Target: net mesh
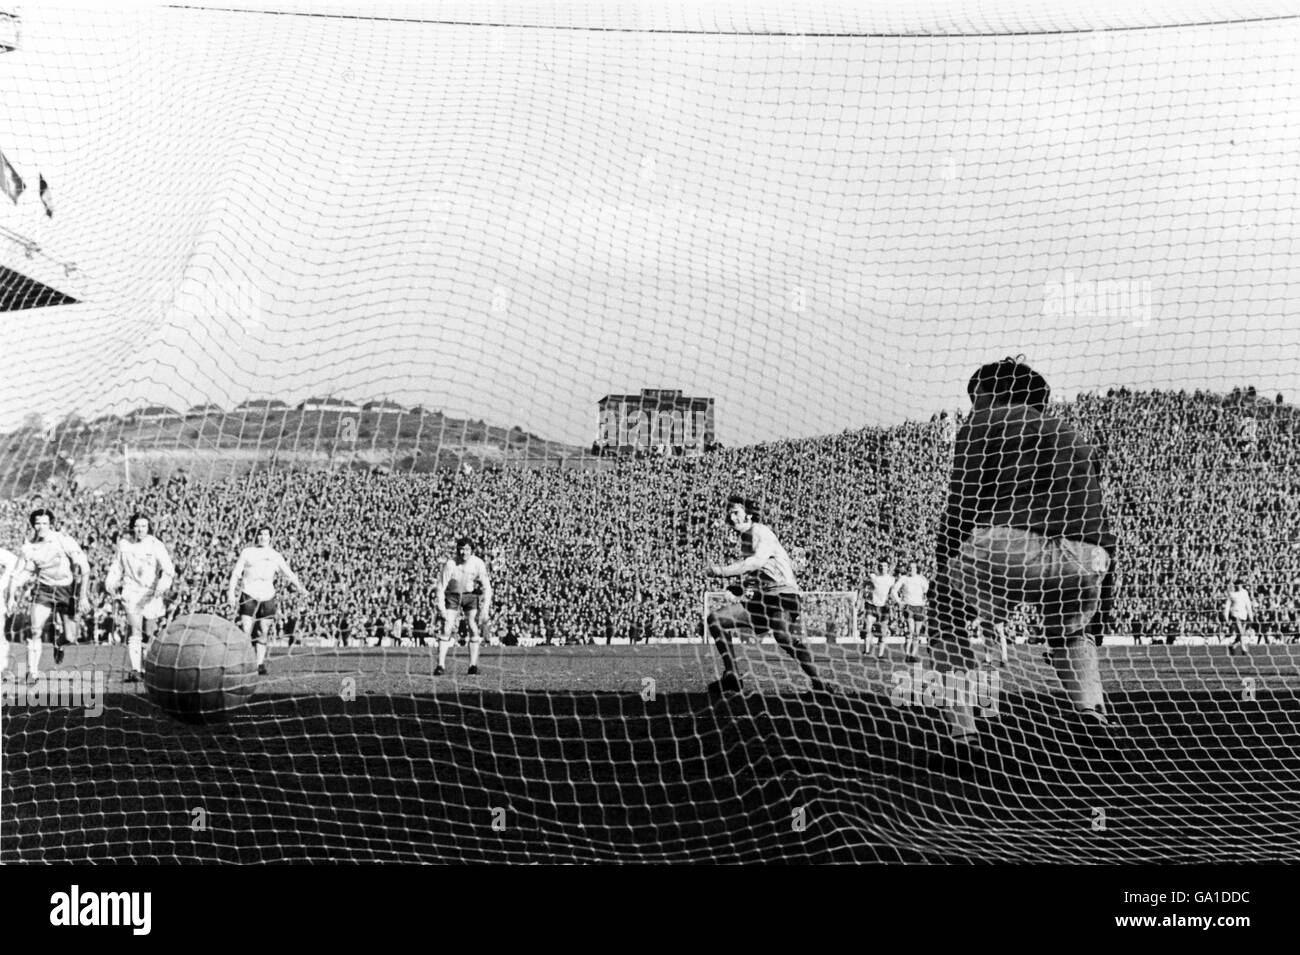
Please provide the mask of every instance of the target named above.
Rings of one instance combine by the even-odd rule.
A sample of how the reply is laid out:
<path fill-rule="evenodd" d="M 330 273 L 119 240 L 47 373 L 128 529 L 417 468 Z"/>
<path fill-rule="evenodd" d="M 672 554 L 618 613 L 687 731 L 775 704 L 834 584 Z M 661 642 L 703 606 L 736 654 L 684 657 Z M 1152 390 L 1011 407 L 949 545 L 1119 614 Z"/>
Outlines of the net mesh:
<path fill-rule="evenodd" d="M 293 4 L 269 10 L 21 8 L 1 16 L 0 337 L 0 548 L 23 557 L 7 626 L 0 852 L 6 860 L 416 860 L 1257 861 L 1295 858 L 1300 557 L 1295 240 L 1300 147 L 1299 21 L 1280 3 L 1052 6 L 714 4 L 542 4 L 373 10 Z M 265 676 L 223 724 L 175 723 L 133 682 L 128 609 L 103 587 L 133 513 L 146 513 L 176 568 L 159 624 L 189 612 L 238 617 L 231 570 L 263 524 L 306 593 L 279 580 Z M 454 618 L 444 672 L 438 674 L 444 564 L 469 535 L 490 577 L 490 608 Z M 67 549 L 85 550 L 88 608 L 59 604 Z M 757 531 L 727 527 L 729 494 L 756 502 L 781 555 Z M 80 626 L 74 646 L 32 640 L 32 624 L 63 609 Z M 788 567 L 803 603 L 750 603 Z M 71 546 L 35 539 L 28 515 L 46 507 Z M 1048 402 L 1019 392 L 1007 403 L 1029 365 L 1052 386 Z M 739 618 L 710 568 L 744 580 Z M 693 424 L 638 430 L 647 406 Z M 974 371 L 1009 354 L 1014 360 L 967 390 Z M 485 639 L 472 676 L 470 617 Z"/>

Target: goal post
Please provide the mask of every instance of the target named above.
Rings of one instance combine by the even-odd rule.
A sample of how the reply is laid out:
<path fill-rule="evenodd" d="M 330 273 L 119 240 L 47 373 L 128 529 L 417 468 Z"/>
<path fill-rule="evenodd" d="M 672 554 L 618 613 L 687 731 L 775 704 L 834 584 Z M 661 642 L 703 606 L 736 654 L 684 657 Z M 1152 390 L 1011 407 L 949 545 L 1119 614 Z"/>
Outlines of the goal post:
<path fill-rule="evenodd" d="M 859 627 L 859 611 L 861 596 L 853 591 L 805 591 L 801 594 L 800 633 L 808 643 L 829 645 L 862 642 Z M 703 604 L 703 618 L 706 622 L 704 640 L 708 643 L 707 620 L 710 613 L 741 599 L 726 591 L 710 591 L 705 594 Z M 762 638 L 762 642 L 775 642 L 769 634 Z"/>

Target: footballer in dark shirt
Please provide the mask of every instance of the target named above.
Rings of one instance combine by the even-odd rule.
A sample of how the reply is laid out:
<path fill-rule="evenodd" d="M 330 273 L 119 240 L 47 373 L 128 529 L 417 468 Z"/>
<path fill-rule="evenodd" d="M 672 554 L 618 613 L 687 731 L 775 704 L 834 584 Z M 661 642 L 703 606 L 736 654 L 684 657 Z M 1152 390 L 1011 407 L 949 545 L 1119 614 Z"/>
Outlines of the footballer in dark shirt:
<path fill-rule="evenodd" d="M 934 624 L 944 646 L 935 661 L 940 670 L 968 664 L 969 648 L 961 645 L 966 621 L 973 616 L 994 624 L 1003 623 L 1020 604 L 1039 607 L 1054 667 L 1076 711 L 1092 725 L 1108 725 L 1092 627 L 1103 602 L 1115 544 L 1104 517 L 1097 454 L 1084 438 L 1047 409 L 1050 389 L 1044 378 L 1020 359 L 1009 358 L 982 366 L 967 383 L 973 411 L 956 438 L 949 496 L 939 533 Z M 968 737 L 976 732 L 972 707 L 954 707 L 949 714 L 955 736 Z"/>

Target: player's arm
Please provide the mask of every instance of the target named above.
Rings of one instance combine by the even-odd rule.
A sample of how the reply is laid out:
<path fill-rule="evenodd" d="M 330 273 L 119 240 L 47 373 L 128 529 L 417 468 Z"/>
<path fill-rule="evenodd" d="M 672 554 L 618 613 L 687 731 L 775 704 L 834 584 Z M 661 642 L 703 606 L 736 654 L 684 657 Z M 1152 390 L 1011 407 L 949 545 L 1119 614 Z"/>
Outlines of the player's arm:
<path fill-rule="evenodd" d="M 80 610 L 83 614 L 90 609 L 89 597 L 90 587 L 90 569 L 89 562 L 84 551 L 78 542 L 68 537 L 67 555 L 75 568 L 79 582 L 77 598 Z"/>
<path fill-rule="evenodd" d="M 122 546 L 120 540 L 115 549 L 114 557 L 109 567 L 105 581 L 105 592 L 113 597 L 118 596 L 124 574 Z"/>
<path fill-rule="evenodd" d="M 436 599 L 435 612 L 444 614 L 446 605 L 445 600 L 446 588 L 449 582 L 452 570 L 452 563 L 449 559 L 444 564 L 440 573 L 436 587 Z"/>
<path fill-rule="evenodd" d="M 755 534 L 754 547 L 754 553 L 750 556 L 728 565 L 711 564 L 709 568 L 710 575 L 726 578 L 740 576 L 759 571 L 769 559 L 776 555 L 776 543 L 775 535 L 763 534 Z"/>
<path fill-rule="evenodd" d="M 175 566 L 163 542 L 155 540 L 156 558 L 158 566 L 158 573 L 152 590 L 155 597 L 168 591 L 174 582 L 176 574 Z"/>
<path fill-rule="evenodd" d="M 903 583 L 902 579 L 898 579 L 891 587 L 889 592 L 888 603 L 901 604 L 901 591 Z"/>
<path fill-rule="evenodd" d="M 300 579 L 290 567 L 284 557 L 280 555 L 279 567 L 280 571 L 284 576 L 287 582 L 299 593 L 306 594 L 306 589 Z"/>
<path fill-rule="evenodd" d="M 25 555 L 20 557 L 15 568 L 10 577 L 5 597 L 6 605 L 11 604 L 14 597 L 36 572 L 35 562 Z"/>
<path fill-rule="evenodd" d="M 493 591 L 489 574 L 487 570 L 485 562 L 482 562 L 482 566 L 479 572 L 479 577 L 482 587 L 482 595 L 480 612 L 480 616 L 485 618 L 489 615 L 493 596 Z"/>
<path fill-rule="evenodd" d="M 747 574 L 756 572 L 763 569 L 763 565 L 769 559 L 776 554 L 775 542 L 769 543 L 765 540 L 754 542 L 754 553 L 742 560 L 737 560 L 735 564 L 708 564 L 708 573 L 715 577 L 743 577 Z"/>
<path fill-rule="evenodd" d="M 0 580 L 3 584 L 0 588 L 0 609 L 7 608 L 10 602 L 10 590 L 16 575 L 16 568 L 20 562 L 18 558 L 6 551 L 0 550 Z M 4 638 L 1 633 L 0 638 Z"/>
<path fill-rule="evenodd" d="M 246 551 L 241 551 L 232 572 L 228 587 L 228 602 L 232 607 L 237 605 L 238 589 L 241 584 L 246 564 Z"/>

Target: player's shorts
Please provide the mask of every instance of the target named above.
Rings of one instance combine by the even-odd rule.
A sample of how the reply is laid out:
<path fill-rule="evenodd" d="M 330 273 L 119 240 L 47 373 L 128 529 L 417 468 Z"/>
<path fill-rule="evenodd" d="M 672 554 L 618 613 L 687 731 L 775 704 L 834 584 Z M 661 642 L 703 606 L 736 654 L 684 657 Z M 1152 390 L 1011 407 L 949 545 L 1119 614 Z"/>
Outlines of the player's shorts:
<path fill-rule="evenodd" d="M 1027 603 L 1041 608 L 1049 638 L 1076 634 L 1086 627 L 1099 607 L 1102 584 L 1111 564 L 1108 552 L 1100 546 L 1061 538 L 1048 538 L 1025 529 L 995 526 L 975 528 L 963 543 L 948 568 L 952 588 L 984 619 L 996 624 L 1006 622 L 1018 604 Z"/>
<path fill-rule="evenodd" d="M 34 589 L 33 596 L 33 604 L 48 607 L 63 616 L 76 616 L 77 610 L 77 602 L 73 593 L 73 584 L 55 585 L 38 583 Z"/>
<path fill-rule="evenodd" d="M 925 605 L 913 605 L 909 604 L 904 606 L 904 612 L 909 619 L 920 621 L 926 620 L 926 609 Z"/>
<path fill-rule="evenodd" d="M 799 621 L 801 613 L 801 594 L 788 592 L 769 593 L 755 591 L 744 602 L 744 607 L 750 618 L 753 629 L 757 633 L 772 631 L 775 625 L 784 620 L 789 630 Z"/>
<path fill-rule="evenodd" d="M 866 613 L 878 619 L 883 619 L 889 615 L 889 606 L 887 603 L 878 605 L 874 604 L 870 604 L 867 609 Z"/>
<path fill-rule="evenodd" d="M 155 621 L 165 615 L 165 606 L 161 595 L 156 595 L 151 599 L 146 601 L 147 591 L 135 586 L 124 586 L 119 599 L 124 610 L 129 614 L 138 613 L 144 621 Z"/>
<path fill-rule="evenodd" d="M 480 595 L 476 593 L 454 593 L 448 592 L 445 596 L 445 609 L 451 612 L 461 611 L 470 612 L 477 610 L 480 604 Z"/>
<path fill-rule="evenodd" d="M 239 617 L 250 617 L 256 620 L 273 619 L 278 611 L 278 600 L 275 596 L 267 600 L 260 601 L 242 593 L 238 613 Z"/>

